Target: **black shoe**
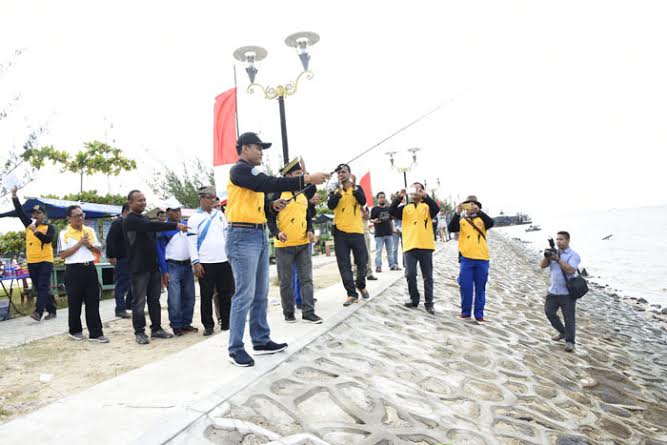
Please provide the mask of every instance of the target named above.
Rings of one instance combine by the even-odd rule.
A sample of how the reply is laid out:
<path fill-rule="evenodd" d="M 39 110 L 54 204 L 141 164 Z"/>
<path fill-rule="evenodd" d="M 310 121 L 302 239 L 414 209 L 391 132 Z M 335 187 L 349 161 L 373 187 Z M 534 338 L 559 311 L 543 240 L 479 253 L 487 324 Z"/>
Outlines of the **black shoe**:
<path fill-rule="evenodd" d="M 392 272 L 393 271 L 401 271 L 402 269 L 398 266 L 394 266 L 390 268 Z"/>
<path fill-rule="evenodd" d="M 379 279 L 373 275 L 371 275 L 367 277 L 367 280 L 374 281 Z"/>
<path fill-rule="evenodd" d="M 283 351 L 288 347 L 288 343 L 276 343 L 270 340 L 267 344 L 263 345 L 253 346 L 254 354 L 259 355 L 271 354 Z"/>
<path fill-rule="evenodd" d="M 115 312 L 115 315 L 120 318 L 123 319 L 129 319 L 131 318 L 131 314 L 130 314 L 125 310 L 121 311 L 119 311 Z"/>
<path fill-rule="evenodd" d="M 294 314 L 288 314 L 284 316 L 286 322 L 289 323 L 294 323 L 296 322 L 296 318 L 295 318 Z"/>
<path fill-rule="evenodd" d="M 369 292 L 365 289 L 359 289 L 359 291 L 363 299 L 367 299 L 370 298 Z"/>
<path fill-rule="evenodd" d="M 410 308 L 417 308 L 418 306 L 418 304 L 414 304 L 412 301 L 408 301 L 403 303 L 404 306 Z"/>
<path fill-rule="evenodd" d="M 297 304 L 296 306 L 297 310 L 302 310 L 302 304 Z"/>
<path fill-rule="evenodd" d="M 53 312 L 55 313 L 49 313 L 44 317 L 44 321 L 45 320 L 55 319 L 57 317 L 57 313 Z"/>
<path fill-rule="evenodd" d="M 174 328 L 173 331 L 175 336 L 180 336 L 184 335 L 185 331 L 183 329 L 179 328 Z"/>
<path fill-rule="evenodd" d="M 230 353 L 230 359 L 231 363 L 237 366 L 242 367 L 249 367 L 254 366 L 254 359 L 244 350 L 234 353 Z"/>
<path fill-rule="evenodd" d="M 162 329 L 159 329 L 151 333 L 151 338 L 169 339 L 173 337 L 173 335 L 168 333 Z"/>
<path fill-rule="evenodd" d="M 33 312 L 29 317 L 36 321 L 40 321 L 43 315 L 37 312 Z"/>
<path fill-rule="evenodd" d="M 149 338 L 147 337 L 145 333 L 135 334 L 135 339 L 138 344 L 149 344 L 150 342 Z"/>
<path fill-rule="evenodd" d="M 194 327 L 191 325 L 190 325 L 183 328 L 182 327 L 182 331 L 185 333 L 189 333 L 190 332 L 194 333 L 198 332 L 198 328 Z"/>
<path fill-rule="evenodd" d="M 203 336 L 211 336 L 213 333 L 213 328 L 205 328 L 203 334 Z"/>
<path fill-rule="evenodd" d="M 434 315 L 435 315 L 435 311 L 434 308 L 429 306 L 430 307 L 426 307 L 426 310 L 429 314 Z"/>
<path fill-rule="evenodd" d="M 382 269 L 380 268 L 376 268 L 375 271 L 377 273 L 381 273 L 382 271 Z"/>
<path fill-rule="evenodd" d="M 349 295 L 347 299 L 343 304 L 343 306 L 347 307 L 358 301 L 358 297 L 350 296 Z"/>
<path fill-rule="evenodd" d="M 221 324 L 221 331 L 227 331 L 229 330 L 229 326 L 222 326 Z"/>
<path fill-rule="evenodd" d="M 313 313 L 309 314 L 306 314 L 302 315 L 302 319 L 313 324 L 320 324 L 324 321 L 323 320 L 322 318 Z"/>

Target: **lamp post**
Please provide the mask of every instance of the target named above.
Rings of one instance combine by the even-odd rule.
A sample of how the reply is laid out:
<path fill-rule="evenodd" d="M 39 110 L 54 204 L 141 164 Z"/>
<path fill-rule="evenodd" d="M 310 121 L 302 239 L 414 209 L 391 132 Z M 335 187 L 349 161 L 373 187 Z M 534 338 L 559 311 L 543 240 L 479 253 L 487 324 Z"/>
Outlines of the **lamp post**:
<path fill-rule="evenodd" d="M 283 85 L 271 86 L 263 86 L 255 81 L 258 70 L 257 63 L 266 58 L 268 51 L 262 47 L 254 46 L 244 46 L 234 51 L 233 55 L 235 59 L 245 64 L 250 83 L 247 88 L 248 94 L 253 94 L 257 88 L 261 90 L 267 100 L 277 99 L 279 106 L 283 159 L 284 164 L 289 163 L 289 154 L 285 110 L 285 97 L 295 94 L 298 89 L 299 82 L 303 76 L 309 80 L 315 75 L 309 70 L 310 50 L 320 39 L 318 34 L 311 32 L 299 32 L 289 35 L 285 40 L 285 44 L 289 47 L 295 48 L 301 62 L 303 70 L 297 77 L 295 81 L 291 81 Z"/>
<path fill-rule="evenodd" d="M 402 173 L 403 176 L 404 186 L 407 190 L 407 173 L 416 165 L 417 161 L 417 154 L 420 150 L 420 148 L 414 147 L 406 150 L 411 153 L 412 161 L 409 165 L 396 165 L 396 156 L 402 152 L 400 151 L 391 151 L 386 153 L 389 157 L 390 163 L 392 168 Z"/>

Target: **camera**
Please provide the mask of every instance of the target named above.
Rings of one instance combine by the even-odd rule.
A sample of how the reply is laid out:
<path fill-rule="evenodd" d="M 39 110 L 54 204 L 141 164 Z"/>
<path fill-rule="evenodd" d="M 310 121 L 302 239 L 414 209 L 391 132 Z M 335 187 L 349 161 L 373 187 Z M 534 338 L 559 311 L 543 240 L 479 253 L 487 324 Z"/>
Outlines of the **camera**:
<path fill-rule="evenodd" d="M 557 255 L 557 250 L 553 238 L 549 238 L 548 240 L 549 244 L 550 247 L 544 250 L 544 257 L 546 258 L 550 258 L 555 255 Z"/>

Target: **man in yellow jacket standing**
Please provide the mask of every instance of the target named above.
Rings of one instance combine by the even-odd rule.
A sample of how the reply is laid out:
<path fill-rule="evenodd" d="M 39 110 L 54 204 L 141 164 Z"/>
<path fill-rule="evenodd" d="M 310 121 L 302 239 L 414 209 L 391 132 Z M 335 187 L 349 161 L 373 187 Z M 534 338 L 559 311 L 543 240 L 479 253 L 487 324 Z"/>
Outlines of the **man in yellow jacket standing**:
<path fill-rule="evenodd" d="M 479 322 L 485 322 L 484 316 L 485 298 L 485 288 L 488 278 L 490 256 L 486 236 L 488 230 L 494 226 L 494 220 L 481 211 L 482 205 L 475 195 L 470 195 L 464 202 L 457 205 L 454 216 L 447 227 L 451 234 L 459 231 L 459 249 L 460 269 L 459 282 L 461 289 L 461 311 L 460 318 L 467 319 L 471 317 L 473 298 L 473 288 L 475 297 L 474 306 L 474 317 Z"/>
<path fill-rule="evenodd" d="M 439 209 L 437 203 L 427 195 L 422 184 L 414 183 L 410 196 L 410 202 L 405 205 L 399 206 L 407 191 L 401 190 L 390 206 L 389 211 L 390 215 L 402 221 L 402 238 L 408 287 L 410 300 L 403 305 L 407 307 L 416 308 L 419 303 L 420 297 L 417 285 L 417 263 L 419 263 L 424 282 L 425 304 L 426 311 L 431 314 L 435 314 L 433 298 L 433 271 L 432 256 L 435 246 L 432 225 L 433 218 L 438 214 Z"/>

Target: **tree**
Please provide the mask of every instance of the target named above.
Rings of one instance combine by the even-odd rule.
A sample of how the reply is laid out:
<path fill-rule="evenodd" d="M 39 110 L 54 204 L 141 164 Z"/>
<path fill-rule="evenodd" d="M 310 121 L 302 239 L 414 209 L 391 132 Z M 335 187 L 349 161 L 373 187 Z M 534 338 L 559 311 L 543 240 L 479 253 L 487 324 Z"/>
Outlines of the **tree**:
<path fill-rule="evenodd" d="M 122 150 L 96 140 L 84 143 L 84 150 L 79 151 L 72 157 L 66 152 L 56 150 L 53 146 L 49 146 L 24 151 L 22 156 L 24 160 L 28 161 L 33 168 L 38 169 L 42 168 L 47 160 L 53 163 L 62 165 L 62 170 L 80 174 L 80 199 L 83 195 L 83 175 L 92 175 L 98 173 L 102 173 L 108 176 L 117 176 L 123 171 L 136 170 L 136 161 L 127 158 L 123 155 Z"/>
<path fill-rule="evenodd" d="M 0 255 L 6 256 L 12 254 L 18 255 L 19 253 L 24 252 L 26 247 L 25 240 L 25 232 L 11 231 L 0 235 Z"/>
<path fill-rule="evenodd" d="M 80 197 L 81 202 L 101 204 L 117 205 L 121 205 L 127 201 L 127 197 L 123 195 L 113 194 L 99 195 L 97 190 L 89 190 L 76 194 L 76 193 L 59 196 L 52 194 L 43 195 L 44 198 L 49 198 L 73 201 L 78 201 Z"/>
<path fill-rule="evenodd" d="M 197 193 L 197 189 L 203 186 L 215 186 L 214 173 L 213 168 L 209 166 L 205 166 L 201 160 L 197 158 L 191 163 L 184 162 L 181 169 L 177 170 L 172 169 L 163 165 L 161 169 L 155 171 L 151 180 L 147 181 L 152 191 L 162 199 L 175 199 L 182 205 L 187 208 L 197 208 L 199 205 L 199 197 Z"/>

